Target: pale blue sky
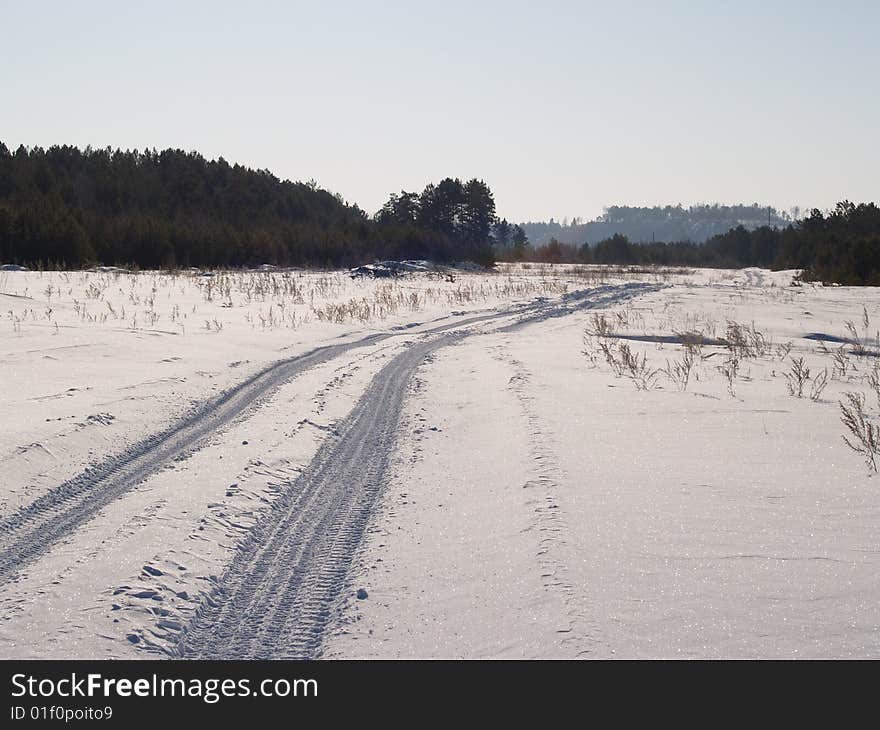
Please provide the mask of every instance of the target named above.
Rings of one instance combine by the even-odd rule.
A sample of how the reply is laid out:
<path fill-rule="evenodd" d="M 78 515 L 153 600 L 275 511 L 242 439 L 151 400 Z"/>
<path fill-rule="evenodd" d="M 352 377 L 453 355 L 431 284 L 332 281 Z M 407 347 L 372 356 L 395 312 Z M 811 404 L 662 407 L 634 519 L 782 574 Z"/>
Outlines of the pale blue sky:
<path fill-rule="evenodd" d="M 53 2 L 0 0 L 0 137 L 9 147 L 65 143 L 105 147 L 178 147 L 273 171 L 282 178 L 311 179 L 373 213 L 393 190 L 416 190 L 447 175 L 484 178 L 495 192 L 499 213 L 514 220 L 598 214 L 605 204 L 744 202 L 829 207 L 838 199 L 879 200 L 880 161 L 880 1 L 601 2 L 319 2 Z"/>

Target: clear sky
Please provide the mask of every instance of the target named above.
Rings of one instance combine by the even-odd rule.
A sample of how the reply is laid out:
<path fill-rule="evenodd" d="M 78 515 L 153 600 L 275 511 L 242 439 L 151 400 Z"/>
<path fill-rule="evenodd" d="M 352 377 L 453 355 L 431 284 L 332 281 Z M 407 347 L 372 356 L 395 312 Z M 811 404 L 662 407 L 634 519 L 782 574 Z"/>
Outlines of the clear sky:
<path fill-rule="evenodd" d="M 595 216 L 605 205 L 717 202 L 831 207 L 838 199 L 880 200 L 880 4 L 879 0 L 825 2 L 770 0 L 637 2 L 397 1 L 163 2 L 0 0 L 0 139 L 10 147 L 67 143 L 118 148 L 177 147 L 272 171 L 281 177 L 316 181 L 373 213 L 393 191 L 418 189 L 445 176 L 483 178 L 493 189 L 500 214 L 514 220 Z"/>

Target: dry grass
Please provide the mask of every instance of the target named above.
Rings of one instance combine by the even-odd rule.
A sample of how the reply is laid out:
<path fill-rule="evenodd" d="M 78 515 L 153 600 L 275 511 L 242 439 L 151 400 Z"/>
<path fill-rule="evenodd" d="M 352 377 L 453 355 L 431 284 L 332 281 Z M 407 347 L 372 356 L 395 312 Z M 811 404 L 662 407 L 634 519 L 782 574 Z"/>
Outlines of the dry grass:
<path fill-rule="evenodd" d="M 849 436 L 844 435 L 843 440 L 850 449 L 862 455 L 867 466 L 877 473 L 877 457 L 880 452 L 880 427 L 869 420 L 865 410 L 865 397 L 859 392 L 846 392 L 843 399 L 839 404 L 841 411 L 841 421 L 849 432 Z"/>
<path fill-rule="evenodd" d="M 182 334 L 202 332 L 221 334 L 242 323 L 255 330 L 297 329 L 314 322 L 344 325 L 377 323 L 427 309 L 446 310 L 503 305 L 542 296 L 558 296 L 586 284 L 579 275 L 564 273 L 558 266 L 536 272 L 505 268 L 501 273 L 458 272 L 453 280 L 432 274 L 409 274 L 392 280 L 364 278 L 352 279 L 346 271 L 257 271 L 231 270 L 202 273 L 197 271 L 131 272 L 119 270 L 39 271 L 4 279 L 5 294 L 17 304 L 26 304 L 9 310 L 8 322 L 13 333 L 22 333 L 28 326 L 75 327 L 109 327 L 134 331 L 151 330 Z"/>

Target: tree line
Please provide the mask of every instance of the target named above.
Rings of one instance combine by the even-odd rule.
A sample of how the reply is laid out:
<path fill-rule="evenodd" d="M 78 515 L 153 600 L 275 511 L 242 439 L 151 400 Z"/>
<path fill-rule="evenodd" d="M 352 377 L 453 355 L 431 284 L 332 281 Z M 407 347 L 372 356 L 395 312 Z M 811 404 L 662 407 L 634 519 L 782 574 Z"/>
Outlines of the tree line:
<path fill-rule="evenodd" d="M 804 278 L 844 284 L 880 285 L 880 209 L 873 203 L 842 202 L 827 214 L 815 209 L 803 219 L 751 228 L 740 224 L 710 238 L 703 244 L 677 240 L 636 243 L 618 232 L 595 243 L 551 241 L 532 247 L 525 228 L 498 218 L 492 192 L 483 180 L 447 178 L 420 191 L 394 193 L 374 216 L 311 183 L 283 181 L 267 170 L 256 170 L 178 149 L 129 151 L 62 146 L 9 149 L 0 141 L 0 262 L 45 266 L 134 265 L 144 268 L 245 266 L 265 263 L 311 267 L 352 266 L 380 259 L 428 259 L 440 262 L 467 260 L 490 264 L 498 257 L 506 260 L 731 267 L 753 266 L 804 269 Z M 632 209 L 608 208 L 606 223 L 629 217 L 677 217 L 681 208 Z M 753 205 L 719 209 L 715 206 L 686 209 L 697 218 L 751 213 Z"/>
<path fill-rule="evenodd" d="M 623 234 L 615 234 L 593 245 L 586 243 L 579 246 L 563 243 L 555 239 L 541 246 L 527 248 L 522 255 L 523 259 L 550 262 L 591 263 L 627 265 L 659 265 L 734 268 L 753 266 L 775 269 L 803 269 L 802 279 L 849 285 L 880 285 L 880 208 L 874 203 L 855 204 L 844 200 L 827 214 L 814 208 L 808 216 L 785 227 L 762 226 L 752 230 L 739 226 L 714 236 L 702 245 L 688 241 L 633 243 Z"/>
<path fill-rule="evenodd" d="M 493 194 L 484 181 L 449 179 L 427 186 L 419 196 L 408 193 L 395 194 L 375 217 L 312 183 L 282 181 L 267 170 L 254 170 L 222 159 L 208 160 L 197 153 L 171 149 L 130 151 L 62 146 L 9 149 L 0 141 L 0 261 L 28 265 L 80 266 L 89 264 L 136 265 L 142 268 L 193 266 L 244 266 L 264 263 L 313 267 L 353 266 L 381 258 L 430 258 L 438 261 L 475 260 L 492 264 L 496 230 L 507 231 L 510 225 L 497 219 Z"/>
<path fill-rule="evenodd" d="M 398 258 L 424 258 L 441 261 L 453 258 L 464 258 L 485 264 L 493 264 L 497 250 L 523 249 L 528 242 L 522 227 L 497 218 L 493 193 L 483 181 L 475 179 L 463 182 L 459 179 L 446 178 L 436 185 L 428 184 L 420 194 L 404 191 L 392 195 L 374 218 L 384 235 L 397 242 L 396 251 Z"/>

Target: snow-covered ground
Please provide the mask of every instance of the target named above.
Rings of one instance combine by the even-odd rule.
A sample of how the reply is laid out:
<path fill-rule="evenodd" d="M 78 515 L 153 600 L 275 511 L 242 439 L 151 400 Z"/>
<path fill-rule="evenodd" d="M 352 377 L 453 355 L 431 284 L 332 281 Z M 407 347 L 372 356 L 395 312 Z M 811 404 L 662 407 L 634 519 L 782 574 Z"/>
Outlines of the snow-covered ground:
<path fill-rule="evenodd" d="M 878 357 L 856 354 L 855 338 L 874 351 L 880 314 L 880 290 L 792 285 L 792 271 L 629 271 L 586 267 L 506 266 L 497 274 L 411 275 L 392 280 L 347 277 L 346 272 L 248 272 L 211 275 L 102 272 L 0 272 L 3 427 L 0 432 L 0 553 L 25 557 L 0 583 L 0 657 L 144 657 L 176 655 L 207 604 L 230 594 L 230 567 L 251 533 L 311 472 L 309 464 L 340 436 L 368 387 L 417 344 L 429 353 L 409 383 L 381 494 L 366 516 L 365 539 L 349 544 L 354 558 L 319 609 L 324 657 L 877 657 L 880 640 L 880 489 L 864 460 L 846 446 L 839 402 L 848 392 L 863 393 L 869 420 L 877 422 L 878 398 L 869 380 Z M 57 488 L 92 466 L 115 454 L 144 453 L 143 440 L 194 414 L 197 407 L 278 362 L 329 344 L 343 346 L 285 379 L 168 462 L 71 522 L 54 540 L 28 554 L 11 537 L 31 505 L 50 528 L 70 515 Z M 798 359 L 811 371 L 798 398 L 788 388 Z M 469 332 L 428 348 L 444 326 Z M 635 280 L 655 285 L 641 291 L 612 288 Z M 586 289 L 598 292 L 581 307 L 571 293 Z M 554 315 L 517 321 L 559 303 Z"/>

